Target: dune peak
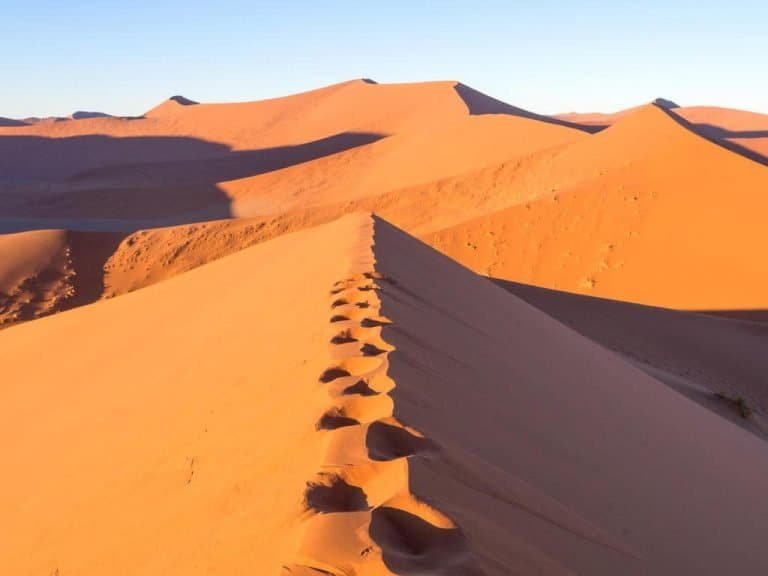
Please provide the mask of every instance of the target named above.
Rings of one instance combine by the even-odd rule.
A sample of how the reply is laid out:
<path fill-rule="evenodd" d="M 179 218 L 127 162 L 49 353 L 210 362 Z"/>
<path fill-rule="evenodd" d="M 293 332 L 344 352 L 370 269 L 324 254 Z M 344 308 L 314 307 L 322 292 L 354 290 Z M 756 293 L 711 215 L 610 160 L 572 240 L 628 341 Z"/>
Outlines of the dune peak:
<path fill-rule="evenodd" d="M 195 105 L 199 104 L 199 102 L 189 99 L 181 95 L 174 95 L 169 98 L 169 100 L 183 106 L 188 106 Z"/>
<path fill-rule="evenodd" d="M 668 99 L 662 98 L 655 98 L 652 103 L 657 106 L 664 109 L 673 109 L 680 108 L 680 105 L 673 101 Z"/>

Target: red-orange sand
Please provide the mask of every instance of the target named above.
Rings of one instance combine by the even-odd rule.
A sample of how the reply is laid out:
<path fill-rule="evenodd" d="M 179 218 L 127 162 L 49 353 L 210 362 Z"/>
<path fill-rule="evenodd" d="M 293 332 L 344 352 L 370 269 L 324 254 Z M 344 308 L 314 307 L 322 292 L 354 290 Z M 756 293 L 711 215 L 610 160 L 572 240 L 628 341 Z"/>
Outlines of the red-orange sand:
<path fill-rule="evenodd" d="M 768 355 L 768 267 L 761 251 L 768 243 L 766 116 L 727 109 L 649 104 L 611 115 L 545 117 L 502 103 L 457 82 L 383 85 L 357 80 L 283 98 L 238 104 L 198 104 L 176 96 L 135 119 L 104 117 L 0 125 L 0 437 L 6 439 L 0 489 L 0 575 L 272 574 L 276 576 L 586 574 L 760 574 L 767 572 L 768 494 Z"/>

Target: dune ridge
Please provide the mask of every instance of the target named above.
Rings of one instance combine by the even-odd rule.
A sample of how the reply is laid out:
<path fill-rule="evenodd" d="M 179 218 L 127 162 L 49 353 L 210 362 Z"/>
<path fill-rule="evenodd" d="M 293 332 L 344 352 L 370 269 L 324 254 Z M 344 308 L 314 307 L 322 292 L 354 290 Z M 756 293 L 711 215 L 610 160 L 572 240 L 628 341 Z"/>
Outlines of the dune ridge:
<path fill-rule="evenodd" d="M 0 563 L 15 573 L 141 574 L 188 573 L 346 574 L 489 576 L 513 575 L 744 573 L 768 567 L 760 542 L 768 526 L 761 512 L 768 471 L 764 440 L 692 401 L 506 291 L 375 216 L 358 214 L 255 245 L 145 289 L 0 331 L 0 357 L 6 376 L 0 385 L 0 436 L 17 439 L 8 446 L 0 505 L 11 531 L 0 542 Z M 49 352 L 48 362 L 35 362 L 38 348 Z"/>
<path fill-rule="evenodd" d="M 375 272 L 374 252 L 369 247 L 367 257 L 357 262 L 350 277 L 335 282 L 330 291 L 331 307 L 331 353 L 336 362 L 321 374 L 320 380 L 328 390 L 330 406 L 317 422 L 318 433 L 326 436 L 327 451 L 318 474 L 307 482 L 305 502 L 309 514 L 295 561 L 284 567 L 283 574 L 427 574 L 481 574 L 470 555 L 466 538 L 451 520 L 436 509 L 417 499 L 409 490 L 409 459 L 426 457 L 437 448 L 431 441 L 395 419 L 390 391 L 397 385 L 388 375 L 388 355 L 393 349 L 381 336 L 381 328 L 392 323 L 380 315 L 377 291 L 388 279 Z M 370 245 L 373 235 L 373 222 L 370 218 L 360 239 Z"/>

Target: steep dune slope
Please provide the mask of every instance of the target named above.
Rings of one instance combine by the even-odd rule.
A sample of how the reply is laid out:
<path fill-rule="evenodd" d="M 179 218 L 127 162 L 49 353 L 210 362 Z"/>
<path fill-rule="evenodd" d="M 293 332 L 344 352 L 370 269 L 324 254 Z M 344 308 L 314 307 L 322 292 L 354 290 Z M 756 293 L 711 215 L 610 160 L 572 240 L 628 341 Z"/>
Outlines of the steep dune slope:
<path fill-rule="evenodd" d="M 438 456 L 412 459 L 410 469 L 412 493 L 440 509 L 465 530 L 485 574 L 493 574 L 540 573 L 639 574 L 709 574 L 761 572 L 768 564 L 761 552 L 759 524 L 767 519 L 760 494 L 768 487 L 765 443 L 703 409 L 523 303 L 382 223 L 377 224 L 375 238 L 376 267 L 386 280 L 381 283 L 382 312 L 394 323 L 382 330 L 382 338 L 396 349 L 389 356 L 396 417 L 443 447 Z M 541 557 L 560 564 L 559 571 Z"/>
<path fill-rule="evenodd" d="M 768 165 L 768 115 L 717 107 L 697 106 L 680 108 L 674 111 L 676 115 L 684 119 L 699 133 L 706 137 L 722 143 L 733 150 Z"/>
<path fill-rule="evenodd" d="M 768 371 L 768 358 L 762 353 L 768 334 L 768 324 L 764 323 L 646 306 L 573 294 L 522 284 L 500 281 L 500 285 L 539 309 L 589 338 L 618 353 L 647 373 L 692 399 L 758 434 L 768 438 L 768 389 L 765 385 L 765 375 Z M 744 409 L 726 399 L 744 399 Z"/>
<path fill-rule="evenodd" d="M 14 234 L 0 235 L 0 327 L 6 327 L 12 324 L 45 316 L 93 302 L 109 294 L 105 292 L 105 267 L 108 261 L 118 250 L 125 235 L 118 233 L 98 232 L 92 233 L 61 230 L 40 230 Z M 127 263 L 125 268 L 132 269 L 135 263 Z"/>
<path fill-rule="evenodd" d="M 0 480 L 1 563 L 13 573 L 144 574 L 418 574 L 710 574 L 759 572 L 768 566 L 760 539 L 767 529 L 764 499 L 768 466 L 762 441 L 681 396 L 508 293 L 382 221 L 368 216 L 350 216 L 326 226 L 283 236 L 139 292 L 0 332 L 0 358 L 6 373 L 0 388 L 0 434 L 17 439 L 6 450 L 7 473 Z M 45 363 L 34 361 L 41 349 L 49 355 Z"/>
<path fill-rule="evenodd" d="M 0 317 L 0 327 L 20 320 L 34 318 L 56 311 L 60 306 L 72 293 L 72 278 L 73 274 L 70 251 L 66 238 L 66 232 L 59 230 L 46 230 L 23 233 L 0 235 Z"/>
<path fill-rule="evenodd" d="M 695 132 L 718 143 L 735 152 L 762 163 L 768 163 L 768 115 L 740 110 L 709 106 L 690 106 L 680 107 L 669 101 L 658 101 L 675 116 L 681 118 Z M 605 128 L 636 112 L 637 107 L 610 114 L 597 113 L 585 114 L 575 113 L 561 114 L 554 117 L 564 121 L 587 127 Z"/>
<path fill-rule="evenodd" d="M 557 151 L 536 173 L 541 190 L 551 190 L 535 200 L 426 236 L 429 243 L 482 273 L 503 279 L 616 299 L 685 309 L 765 308 L 768 267 L 754 257 L 754 247 L 764 245 L 767 239 L 762 217 L 768 207 L 768 169 L 732 153 L 686 130 L 658 108 L 650 105 L 593 137 Z"/>

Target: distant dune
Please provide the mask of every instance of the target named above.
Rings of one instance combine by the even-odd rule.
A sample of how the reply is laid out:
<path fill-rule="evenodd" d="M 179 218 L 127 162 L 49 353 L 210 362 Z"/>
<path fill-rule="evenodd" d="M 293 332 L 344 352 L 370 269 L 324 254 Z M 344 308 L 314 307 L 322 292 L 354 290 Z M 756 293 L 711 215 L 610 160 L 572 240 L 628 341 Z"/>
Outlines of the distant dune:
<path fill-rule="evenodd" d="M 62 119 L 0 120 L 0 434 L 9 440 L 0 485 L 0 572 L 11 574 L 273 574 L 277 576 L 588 574 L 762 574 L 768 572 L 768 508 L 766 311 L 768 307 L 768 266 L 761 251 L 768 243 L 768 115 L 711 107 L 683 107 L 664 99 L 612 114 L 541 115 L 495 99 L 457 81 L 388 85 L 359 79 L 279 98 L 242 103 L 199 103 L 177 94 L 134 119 L 84 111 Z"/>
<path fill-rule="evenodd" d="M 284 98 L 241 104 L 194 104 L 182 97 L 174 97 L 139 119 L 100 118 L 6 129 L 0 143 L 6 218 L 0 225 L 11 231 L 34 227 L 114 231 L 127 235 L 139 229 L 235 217 L 253 219 L 280 232 L 330 220 L 351 210 L 375 211 L 428 240 L 433 245 L 484 274 L 513 281 L 646 304 L 701 309 L 759 309 L 765 305 L 766 268 L 751 266 L 752 254 L 738 247 L 765 242 L 761 226 L 743 224 L 764 211 L 765 171 L 699 139 L 702 111 L 687 126 L 673 121 L 692 114 L 668 101 L 623 112 L 614 126 L 594 135 L 500 102 L 456 82 L 384 85 L 358 80 Z M 742 114 L 732 131 L 741 132 L 753 121 L 759 136 L 762 117 Z M 738 190 L 739 202 L 730 201 L 723 190 Z M 710 233 L 729 222 L 739 223 L 721 234 Z M 502 234 L 498 228 L 508 217 L 513 228 Z M 587 243 L 574 252 L 560 246 Z M 720 138 L 710 130 L 710 141 Z"/>
<path fill-rule="evenodd" d="M 21 120 L 17 120 L 8 118 L 0 117 L 0 127 L 15 127 L 27 125 L 27 122 Z"/>

